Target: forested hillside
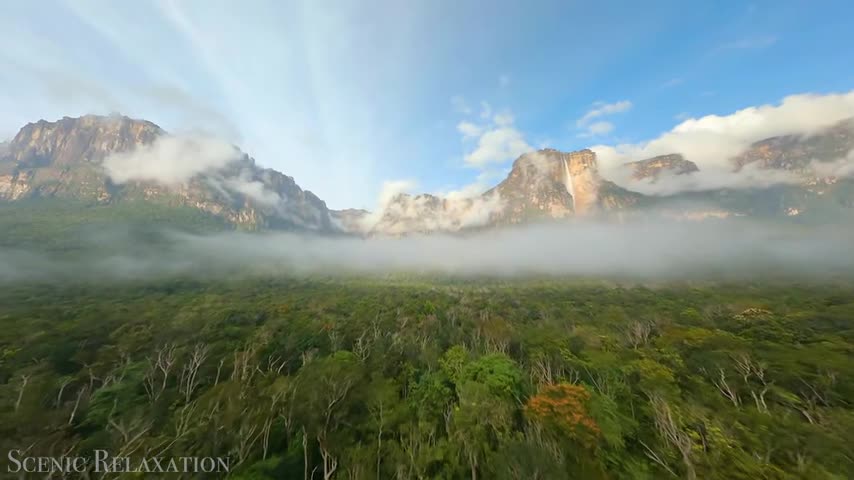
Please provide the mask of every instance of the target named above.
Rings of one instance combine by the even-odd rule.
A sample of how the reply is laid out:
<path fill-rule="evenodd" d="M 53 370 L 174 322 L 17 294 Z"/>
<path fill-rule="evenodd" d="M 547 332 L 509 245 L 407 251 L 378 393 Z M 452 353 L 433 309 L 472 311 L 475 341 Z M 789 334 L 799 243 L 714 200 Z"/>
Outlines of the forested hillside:
<path fill-rule="evenodd" d="M 557 280 L 498 282 L 411 278 L 261 279 L 208 282 L 170 280 L 149 284 L 62 286 L 5 285 L 0 293 L 0 444 L 3 450 L 27 449 L 29 455 L 84 455 L 100 448 L 130 456 L 229 456 L 234 479 L 312 478 L 381 479 L 606 479 L 841 479 L 854 477 L 854 361 L 854 294 L 850 284 L 808 287 L 764 285 L 629 285 Z"/>

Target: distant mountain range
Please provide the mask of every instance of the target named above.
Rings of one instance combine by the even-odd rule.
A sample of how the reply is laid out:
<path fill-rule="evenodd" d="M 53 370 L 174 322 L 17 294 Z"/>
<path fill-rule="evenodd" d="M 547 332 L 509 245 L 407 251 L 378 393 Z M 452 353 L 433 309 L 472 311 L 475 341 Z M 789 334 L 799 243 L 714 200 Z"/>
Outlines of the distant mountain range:
<path fill-rule="evenodd" d="M 620 167 L 624 181 L 617 182 L 602 177 L 596 154 L 590 150 L 568 152 L 546 149 L 521 155 L 503 181 L 479 196 L 468 198 L 443 198 L 427 194 L 418 195 L 398 194 L 374 213 L 356 209 L 333 211 L 313 193 L 301 189 L 294 179 L 278 171 L 258 167 L 253 159 L 232 145 L 207 146 L 202 139 L 173 136 L 151 122 L 124 117 L 90 115 L 50 122 L 44 120 L 24 126 L 10 142 L 0 143 L 0 201 L 23 203 L 37 200 L 68 201 L 97 206 L 148 204 L 194 209 L 235 228 L 251 230 L 286 230 L 360 234 L 402 234 L 444 231 L 452 232 L 539 221 L 556 221 L 573 217 L 622 216 L 653 212 L 683 218 L 743 216 L 786 216 L 850 212 L 854 205 L 850 165 L 841 171 L 837 163 L 854 151 L 854 118 L 809 136 L 778 136 L 760 141 L 729 161 L 733 174 L 749 168 L 758 178 L 786 175 L 786 182 L 765 182 L 734 188 L 680 190 L 664 194 L 642 194 L 643 188 L 676 178 L 687 181 L 702 173 L 697 165 L 677 152 L 627 163 Z M 151 170 L 158 167 L 176 174 L 165 180 Z M 171 164 L 153 165 L 164 158 Z"/>

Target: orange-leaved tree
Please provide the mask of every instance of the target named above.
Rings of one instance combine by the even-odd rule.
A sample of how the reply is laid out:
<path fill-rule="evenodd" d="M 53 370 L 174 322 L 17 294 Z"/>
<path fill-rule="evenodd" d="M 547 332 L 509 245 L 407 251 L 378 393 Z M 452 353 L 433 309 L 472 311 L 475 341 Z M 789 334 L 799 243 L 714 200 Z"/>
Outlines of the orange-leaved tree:
<path fill-rule="evenodd" d="M 600 430 L 594 419 L 589 416 L 587 405 L 591 395 L 583 386 L 566 383 L 544 386 L 537 395 L 529 398 L 525 408 L 526 417 L 542 426 L 545 430 L 563 439 L 575 440 L 587 447 L 594 447 L 598 441 Z"/>

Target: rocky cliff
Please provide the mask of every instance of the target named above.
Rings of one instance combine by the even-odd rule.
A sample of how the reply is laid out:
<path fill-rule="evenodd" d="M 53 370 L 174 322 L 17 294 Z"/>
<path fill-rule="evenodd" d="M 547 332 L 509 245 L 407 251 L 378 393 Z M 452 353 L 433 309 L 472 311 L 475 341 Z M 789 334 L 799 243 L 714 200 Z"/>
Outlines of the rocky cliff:
<path fill-rule="evenodd" d="M 744 152 L 731 160 L 737 171 L 748 165 L 754 165 L 764 169 L 777 169 L 804 172 L 815 162 L 829 162 L 844 158 L 854 149 L 854 117 L 843 121 L 827 129 L 808 135 L 792 135 L 773 137 L 757 142 Z"/>
<path fill-rule="evenodd" d="M 656 195 L 650 200 L 656 208 L 663 209 L 676 216 L 781 216 L 850 214 L 851 206 L 854 202 L 854 169 L 854 119 L 847 119 L 828 128 L 805 135 L 791 135 L 772 137 L 754 143 L 733 158 L 723 159 L 730 166 L 729 171 L 715 171 L 712 176 L 728 175 L 732 179 L 743 178 L 736 186 L 729 188 L 710 188 L 679 191 L 665 195 Z M 689 178 L 687 183 L 703 184 L 700 178 L 705 172 L 680 154 L 675 153 L 624 164 L 632 173 L 626 187 L 631 188 L 635 182 L 655 183 L 666 174 Z"/>
<path fill-rule="evenodd" d="M 699 170 L 696 164 L 687 160 L 680 154 L 669 154 L 667 155 L 662 155 L 643 160 L 626 163 L 625 165 L 632 170 L 632 178 L 636 180 L 656 179 L 662 174 L 667 173 L 677 175 L 689 174 Z"/>
<path fill-rule="evenodd" d="M 236 226 L 249 229 L 282 228 L 328 231 L 334 229 L 326 204 L 310 192 L 302 190 L 292 178 L 274 170 L 259 168 L 252 158 L 233 147 L 224 150 L 225 157 L 217 164 L 186 170 L 192 174 L 182 181 L 169 181 L 130 174 L 119 179 L 104 164 L 119 155 L 129 155 L 150 150 L 157 151 L 158 143 L 175 139 L 153 123 L 121 116 L 102 116 L 88 115 L 80 118 L 67 117 L 55 122 L 41 121 L 24 126 L 0 155 L 0 200 L 15 201 L 38 198 L 65 198 L 102 204 L 143 201 L 179 206 L 189 206 L 218 217 Z M 202 149 L 193 143 L 172 158 L 178 168 L 200 163 L 196 156 L 205 155 Z M 140 156 L 135 167 L 144 171 L 150 157 Z"/>
<path fill-rule="evenodd" d="M 588 150 L 566 152 L 550 149 L 545 149 L 523 155 L 515 161 L 507 178 L 487 194 L 496 193 L 506 206 L 494 216 L 497 223 L 521 223 L 535 219 L 549 218 L 553 219 L 593 215 L 604 210 L 627 207 L 636 203 L 640 195 L 623 189 L 604 179 L 599 175 L 595 152 Z"/>
<path fill-rule="evenodd" d="M 566 153 L 549 148 L 525 154 L 516 159 L 507 177 L 499 184 L 481 195 L 469 198 L 441 198 L 430 194 L 413 195 L 401 194 L 392 199 L 379 213 L 365 216 L 366 232 L 372 234 L 387 234 L 424 233 L 438 231 L 457 231 L 531 222 L 556 220 L 579 216 L 591 216 L 606 212 L 629 208 L 637 204 L 643 196 L 624 189 L 600 177 L 595 153 L 589 150 Z"/>
<path fill-rule="evenodd" d="M 0 201 L 14 202 L 38 198 L 69 199 L 101 205 L 153 202 L 159 205 L 189 207 L 245 229 L 281 229 L 399 235 L 415 233 L 454 232 L 539 221 L 556 221 L 576 217 L 596 217 L 635 212 L 649 207 L 672 216 L 689 219 L 749 215 L 799 215 L 807 212 L 850 211 L 854 205 L 854 184 L 850 170 L 854 160 L 854 118 L 812 135 L 774 137 L 757 142 L 730 160 L 734 174 L 747 168 L 789 175 L 784 184 L 748 186 L 731 189 L 679 191 L 675 193 L 642 195 L 633 191 L 641 182 L 652 183 L 676 179 L 693 181 L 701 172 L 697 165 L 677 153 L 626 163 L 628 182 L 620 181 L 620 186 L 602 177 L 595 152 L 588 150 L 569 152 L 547 149 L 527 153 L 517 158 L 505 180 L 482 194 L 468 198 L 397 194 L 375 213 L 359 210 L 330 211 L 321 199 L 298 186 L 294 179 L 279 172 L 257 166 L 253 159 L 233 146 L 221 143 L 209 145 L 201 140 L 170 135 L 153 123 L 120 116 L 86 116 L 49 122 L 44 120 L 24 126 L 11 142 L 0 144 Z M 151 173 L 155 171 L 168 173 L 167 179 Z"/>

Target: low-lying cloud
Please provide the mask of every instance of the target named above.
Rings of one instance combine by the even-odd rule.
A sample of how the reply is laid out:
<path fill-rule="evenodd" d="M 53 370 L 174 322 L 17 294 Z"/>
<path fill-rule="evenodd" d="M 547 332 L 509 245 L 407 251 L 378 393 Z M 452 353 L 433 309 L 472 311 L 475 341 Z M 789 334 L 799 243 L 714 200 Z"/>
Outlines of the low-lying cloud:
<path fill-rule="evenodd" d="M 657 177 L 639 180 L 632 178 L 633 171 L 627 168 L 615 169 L 607 173 L 609 179 L 619 185 L 625 186 L 636 192 L 648 195 L 659 196 L 673 195 L 684 192 L 696 192 L 720 189 L 762 189 L 779 185 L 804 183 L 805 178 L 801 173 L 784 170 L 763 169 L 754 164 L 748 164 L 739 171 L 718 166 L 710 167 L 699 172 L 692 172 L 688 174 L 679 174 L 671 172 L 663 172 Z"/>
<path fill-rule="evenodd" d="M 212 138 L 193 136 L 162 136 L 150 144 L 140 146 L 132 150 L 113 154 L 104 159 L 103 166 L 113 181 L 120 184 L 132 181 L 148 181 L 166 185 L 179 185 L 187 182 L 194 177 L 202 173 L 221 169 L 241 159 L 240 151 L 229 143 Z"/>
<path fill-rule="evenodd" d="M 414 232 L 452 231 L 482 226 L 488 223 L 492 215 L 502 209 L 504 204 L 497 192 L 481 196 L 482 188 L 478 185 L 474 184 L 463 190 L 442 193 L 437 195 L 412 195 L 405 193 L 415 188 L 415 182 L 402 180 L 398 181 L 385 182 L 380 197 L 377 209 L 372 213 L 366 215 L 359 224 L 359 232 L 380 232 L 391 235 L 399 235 Z"/>
<path fill-rule="evenodd" d="M 236 147 L 220 139 L 195 135 L 167 135 L 159 137 L 150 144 L 138 146 L 132 150 L 112 154 L 104 159 L 102 166 L 113 182 L 120 184 L 136 181 L 154 183 L 171 187 L 183 186 L 195 178 L 203 178 L 207 183 L 228 197 L 238 194 L 253 199 L 259 206 L 274 208 L 279 207 L 284 200 L 281 195 L 267 187 L 265 183 L 253 176 L 254 163 Z"/>
<path fill-rule="evenodd" d="M 686 190 L 709 190 L 719 188 L 738 188 L 756 186 L 755 181 L 768 185 L 769 181 L 762 182 L 760 176 L 770 176 L 773 183 L 795 182 L 801 180 L 786 174 L 777 175 L 764 170 L 761 175 L 747 169 L 736 173 L 730 159 L 749 148 L 753 143 L 770 137 L 788 135 L 809 136 L 854 116 L 854 90 L 847 93 L 821 95 L 815 94 L 804 94 L 785 97 L 779 104 L 745 108 L 728 115 L 709 115 L 685 120 L 671 130 L 654 139 L 636 144 L 602 145 L 591 147 L 597 154 L 602 175 L 624 186 L 652 194 L 668 194 Z M 632 185 L 623 167 L 625 163 L 677 152 L 699 166 L 700 171 L 690 175 L 663 177 L 652 183 Z M 818 159 L 825 161 L 837 159 Z"/>
<path fill-rule="evenodd" d="M 854 239 L 854 226 L 850 222 L 831 225 L 766 224 L 746 220 L 700 222 L 566 223 L 497 230 L 467 235 L 443 235 L 379 238 L 330 237 L 281 233 L 255 234 L 234 232 L 203 236 L 172 232 L 163 234 L 163 241 L 143 248 L 133 236 L 102 233 L 92 239 L 88 254 L 69 258 L 18 250 L 0 249 L 0 280 L 152 279 L 167 276 L 196 276 L 209 279 L 234 274 L 292 275 L 297 274 L 364 274 L 411 273 L 470 276 L 552 275 L 594 277 L 637 277 L 659 279 L 692 278 L 751 278 L 756 280 L 823 278 L 854 275 L 854 256 L 850 255 Z M 125 243 L 134 247 L 116 249 Z"/>

